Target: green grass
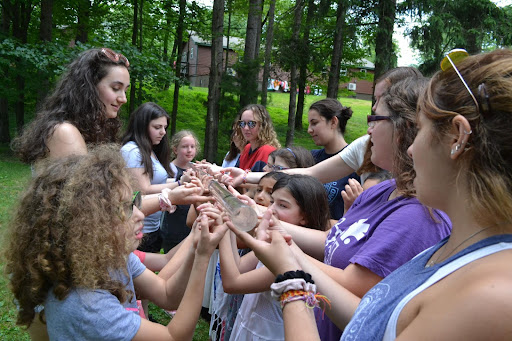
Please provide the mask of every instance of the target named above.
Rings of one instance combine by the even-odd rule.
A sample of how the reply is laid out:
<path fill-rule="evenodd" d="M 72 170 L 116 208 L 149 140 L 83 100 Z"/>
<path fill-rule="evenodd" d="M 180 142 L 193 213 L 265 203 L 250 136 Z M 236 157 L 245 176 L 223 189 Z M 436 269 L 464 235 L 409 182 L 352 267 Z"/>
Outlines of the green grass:
<path fill-rule="evenodd" d="M 0 145 L 0 187 L 2 191 L 2 198 L 0 202 L 0 242 L 5 250 L 4 238 L 13 209 L 21 192 L 31 175 L 30 167 L 17 161 L 6 145 Z M 185 88 L 180 89 L 180 103 L 178 114 L 177 130 L 186 129 L 194 130 L 201 142 L 204 138 L 207 92 L 206 88 Z M 16 310 L 12 300 L 12 296 L 8 288 L 7 280 L 4 275 L 0 275 L 0 340 L 29 340 L 28 334 L 15 325 L 16 317 Z M 354 113 L 348 123 L 345 137 L 348 143 L 366 133 L 366 116 L 370 111 L 371 103 L 367 101 L 345 98 L 340 98 L 341 102 L 346 106 L 350 106 Z M 287 115 L 289 94 L 279 93 L 271 93 L 268 108 L 274 123 L 280 142 L 284 145 L 287 127 Z M 308 95 L 306 101 L 303 123 L 304 130 L 295 132 L 295 144 L 310 149 L 318 148 L 312 141 L 307 133 L 307 108 L 315 101 L 322 99 L 323 97 Z M 158 93 L 155 101 L 171 113 L 172 105 L 172 89 L 168 92 Z M 208 340 L 208 333 L 209 325 L 200 318 L 196 329 L 194 341 Z M 219 162 L 226 153 L 229 139 L 226 133 L 219 132 Z M 169 323 L 169 318 L 162 310 L 155 306 L 151 306 L 150 311 L 160 323 L 165 324 Z M 230 122 L 224 122 L 225 126 L 230 126 L 233 118 L 225 118 Z M 3 260 L 0 264 L 3 270 Z"/>

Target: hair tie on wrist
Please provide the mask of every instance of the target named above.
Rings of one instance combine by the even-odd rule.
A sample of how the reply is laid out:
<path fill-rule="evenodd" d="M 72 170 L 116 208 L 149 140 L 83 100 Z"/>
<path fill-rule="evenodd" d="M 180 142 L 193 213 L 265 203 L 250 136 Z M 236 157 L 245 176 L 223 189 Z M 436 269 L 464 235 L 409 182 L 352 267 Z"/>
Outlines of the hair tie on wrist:
<path fill-rule="evenodd" d="M 294 271 L 288 271 L 283 274 L 280 274 L 276 276 L 275 283 L 278 283 L 284 281 L 288 279 L 301 278 L 305 280 L 306 282 L 314 284 L 314 282 L 311 275 L 301 270 L 298 270 Z"/>
<path fill-rule="evenodd" d="M 246 184 L 246 181 L 248 173 L 252 171 L 250 169 L 246 169 L 245 172 L 244 176 L 242 178 L 242 184 Z"/>
<path fill-rule="evenodd" d="M 172 204 L 169 198 L 169 194 L 172 190 L 168 188 L 166 188 L 162 190 L 162 191 L 158 196 L 160 208 L 161 211 L 166 211 L 170 213 L 174 213 L 176 211 L 177 207 L 176 205 L 172 205 Z"/>

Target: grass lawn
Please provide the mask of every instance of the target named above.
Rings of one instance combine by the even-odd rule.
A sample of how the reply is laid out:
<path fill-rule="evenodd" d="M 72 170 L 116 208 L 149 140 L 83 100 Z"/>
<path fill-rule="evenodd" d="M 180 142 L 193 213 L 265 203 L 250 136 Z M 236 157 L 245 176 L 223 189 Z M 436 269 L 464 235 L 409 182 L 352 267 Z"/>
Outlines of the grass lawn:
<path fill-rule="evenodd" d="M 16 203 L 18 197 L 31 175 L 30 167 L 17 161 L 6 145 L 0 145 L 0 187 L 2 191 L 2 198 L 0 202 L 0 241 L 2 246 L 12 210 Z M 204 136 L 204 131 L 206 111 L 205 103 L 207 96 L 207 88 L 183 88 L 180 92 L 180 108 L 178 114 L 177 129 L 192 129 L 202 142 Z M 6 276 L 2 274 L 0 278 L 0 340 L 29 340 L 28 334 L 15 325 L 16 317 L 16 311 L 11 294 L 8 289 Z M 347 125 L 346 139 L 348 143 L 366 133 L 366 115 L 370 113 L 371 103 L 363 100 L 340 98 L 341 102 L 346 106 L 352 107 L 354 113 Z M 284 145 L 287 127 L 287 113 L 289 94 L 277 93 L 271 93 L 268 108 L 274 123 L 280 142 Z M 317 148 L 311 140 L 307 132 L 307 108 L 315 101 L 322 99 L 323 97 L 308 95 L 306 99 L 306 108 L 303 123 L 304 130 L 295 132 L 295 144 L 311 149 Z M 200 319 L 197 326 L 194 340 L 208 340 L 208 331 L 209 325 Z M 170 112 L 172 105 L 172 91 L 168 94 L 161 94 L 156 101 Z M 149 309 L 159 322 L 166 324 L 170 319 L 157 306 L 153 306 Z M 229 140 L 229 136 L 219 136 L 219 154 L 221 158 L 227 152 L 227 145 L 220 142 Z M 3 270 L 3 259 L 0 264 Z"/>

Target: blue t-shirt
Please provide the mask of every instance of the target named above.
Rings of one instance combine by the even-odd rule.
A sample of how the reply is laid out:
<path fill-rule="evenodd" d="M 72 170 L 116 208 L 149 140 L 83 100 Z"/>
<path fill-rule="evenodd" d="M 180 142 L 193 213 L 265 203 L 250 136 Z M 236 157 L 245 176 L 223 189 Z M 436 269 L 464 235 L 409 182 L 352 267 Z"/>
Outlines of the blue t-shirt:
<path fill-rule="evenodd" d="M 138 312 L 135 294 L 131 301 L 121 304 L 117 298 L 106 290 L 93 290 L 82 288 L 73 288 L 64 300 L 59 300 L 54 296 L 52 287 L 44 304 L 48 334 L 51 340 L 132 340 L 139 329 L 141 321 Z M 146 268 L 132 252 L 128 257 L 127 264 L 128 277 L 120 270 L 113 272 L 112 277 L 126 284 L 126 288 L 134 293 L 133 279 L 142 274 Z"/>
<path fill-rule="evenodd" d="M 424 250 L 430 247 L 449 235 L 451 228 L 451 222 L 446 214 L 438 210 L 433 210 L 434 221 L 427 208 L 415 198 L 407 198 L 400 196 L 388 201 L 389 197 L 396 187 L 395 180 L 391 179 L 383 182 L 372 187 L 362 193 L 343 217 L 333 226 L 328 235 L 325 242 L 324 263 L 344 270 L 348 265 L 357 263 L 383 278 Z M 322 320 L 322 313 L 317 311 L 317 323 L 321 340 L 339 340 L 342 332 L 326 315 Z"/>
<path fill-rule="evenodd" d="M 331 218 L 334 219 L 339 219 L 343 216 L 344 210 L 344 202 L 341 193 L 345 188 L 350 178 L 353 178 L 360 182 L 360 178 L 355 172 L 342 178 L 335 181 L 324 184 L 328 199 Z M 341 150 L 334 154 L 327 154 L 323 148 L 318 150 L 312 150 L 311 152 L 316 164 L 338 154 Z"/>
<path fill-rule="evenodd" d="M 140 151 L 138 146 L 134 141 L 130 141 L 121 147 L 121 153 L 127 165 L 127 168 L 144 168 Z M 159 160 L 152 156 L 153 178 L 150 182 L 152 184 L 165 184 L 167 180 L 168 176 L 166 171 L 159 161 Z M 148 233 L 157 231 L 159 229 L 162 212 L 159 211 L 145 217 L 144 222 L 143 233 Z"/>

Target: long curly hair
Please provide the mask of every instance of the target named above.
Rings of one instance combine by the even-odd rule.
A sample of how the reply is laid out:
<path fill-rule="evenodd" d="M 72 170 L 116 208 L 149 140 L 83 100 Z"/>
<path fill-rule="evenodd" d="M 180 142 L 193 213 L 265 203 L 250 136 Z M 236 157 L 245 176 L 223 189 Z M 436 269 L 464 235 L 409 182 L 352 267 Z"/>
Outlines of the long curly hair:
<path fill-rule="evenodd" d="M 267 110 L 263 105 L 257 104 L 249 104 L 240 110 L 235 120 L 235 131 L 233 139 L 237 139 L 241 141 L 246 140 L 243 136 L 242 130 L 238 124 L 238 122 L 241 118 L 243 112 L 249 110 L 253 111 L 254 119 L 260 123 L 260 127 L 258 135 L 258 139 L 260 143 L 260 146 L 265 145 L 271 145 L 277 149 L 282 148 L 278 140 L 270 115 Z"/>
<path fill-rule="evenodd" d="M 388 107 L 391 120 L 393 127 L 393 169 L 391 171 L 396 181 L 397 188 L 401 195 L 408 197 L 414 197 L 416 192 L 413 183 L 415 175 L 412 158 L 408 155 L 407 151 L 409 147 L 413 142 L 417 133 L 416 121 L 417 117 L 417 112 L 416 108 L 420 95 L 425 89 L 429 79 L 423 77 L 413 78 L 409 77 L 391 85 L 387 92 L 382 96 L 381 101 Z"/>
<path fill-rule="evenodd" d="M 107 118 L 105 112 L 106 108 L 100 99 L 97 85 L 108 73 L 112 67 L 117 66 L 127 67 L 121 58 L 118 62 L 113 61 L 100 49 L 91 49 L 83 52 L 67 67 L 67 71 L 62 75 L 52 94 L 45 100 L 35 118 L 29 125 L 25 127 L 21 135 L 14 139 L 11 146 L 21 160 L 26 163 L 32 163 L 46 156 L 48 152 L 46 144 L 47 139 L 51 137 L 57 125 L 66 121 L 74 125 L 80 132 L 87 144 L 96 143 L 115 142 L 121 125 L 120 117 L 112 118 Z"/>
<path fill-rule="evenodd" d="M 162 107 L 152 102 L 146 102 L 140 106 L 131 114 L 129 123 L 126 131 L 122 139 L 123 145 L 131 141 L 135 142 L 139 148 L 141 155 L 142 166 L 144 167 L 144 173 L 148 175 L 151 180 L 153 179 L 153 166 L 151 158 L 151 152 L 153 151 L 170 178 L 174 176 L 173 172 L 170 167 L 171 155 L 171 150 L 167 134 L 158 145 L 153 145 L 149 136 L 148 129 L 151 121 L 162 117 L 166 117 L 167 125 L 169 124 L 169 115 Z"/>
<path fill-rule="evenodd" d="M 5 249 L 6 271 L 10 279 L 10 288 L 19 304 L 17 323 L 29 327 L 35 315 L 34 307 L 43 304 L 50 289 L 60 301 L 65 298 L 73 288 L 102 289 L 109 291 L 122 302 L 132 298 L 133 294 L 125 289 L 126 284 L 111 278 L 112 271 L 121 271 L 127 275 L 126 263 L 130 250 L 129 232 L 133 233 L 126 211 L 127 203 L 126 198 L 131 192 L 124 161 L 120 154 L 118 145 L 104 145 L 93 149 L 88 155 L 64 157 L 56 160 L 46 159 L 36 165 L 34 177 L 21 197 L 9 231 L 8 245 Z"/>

